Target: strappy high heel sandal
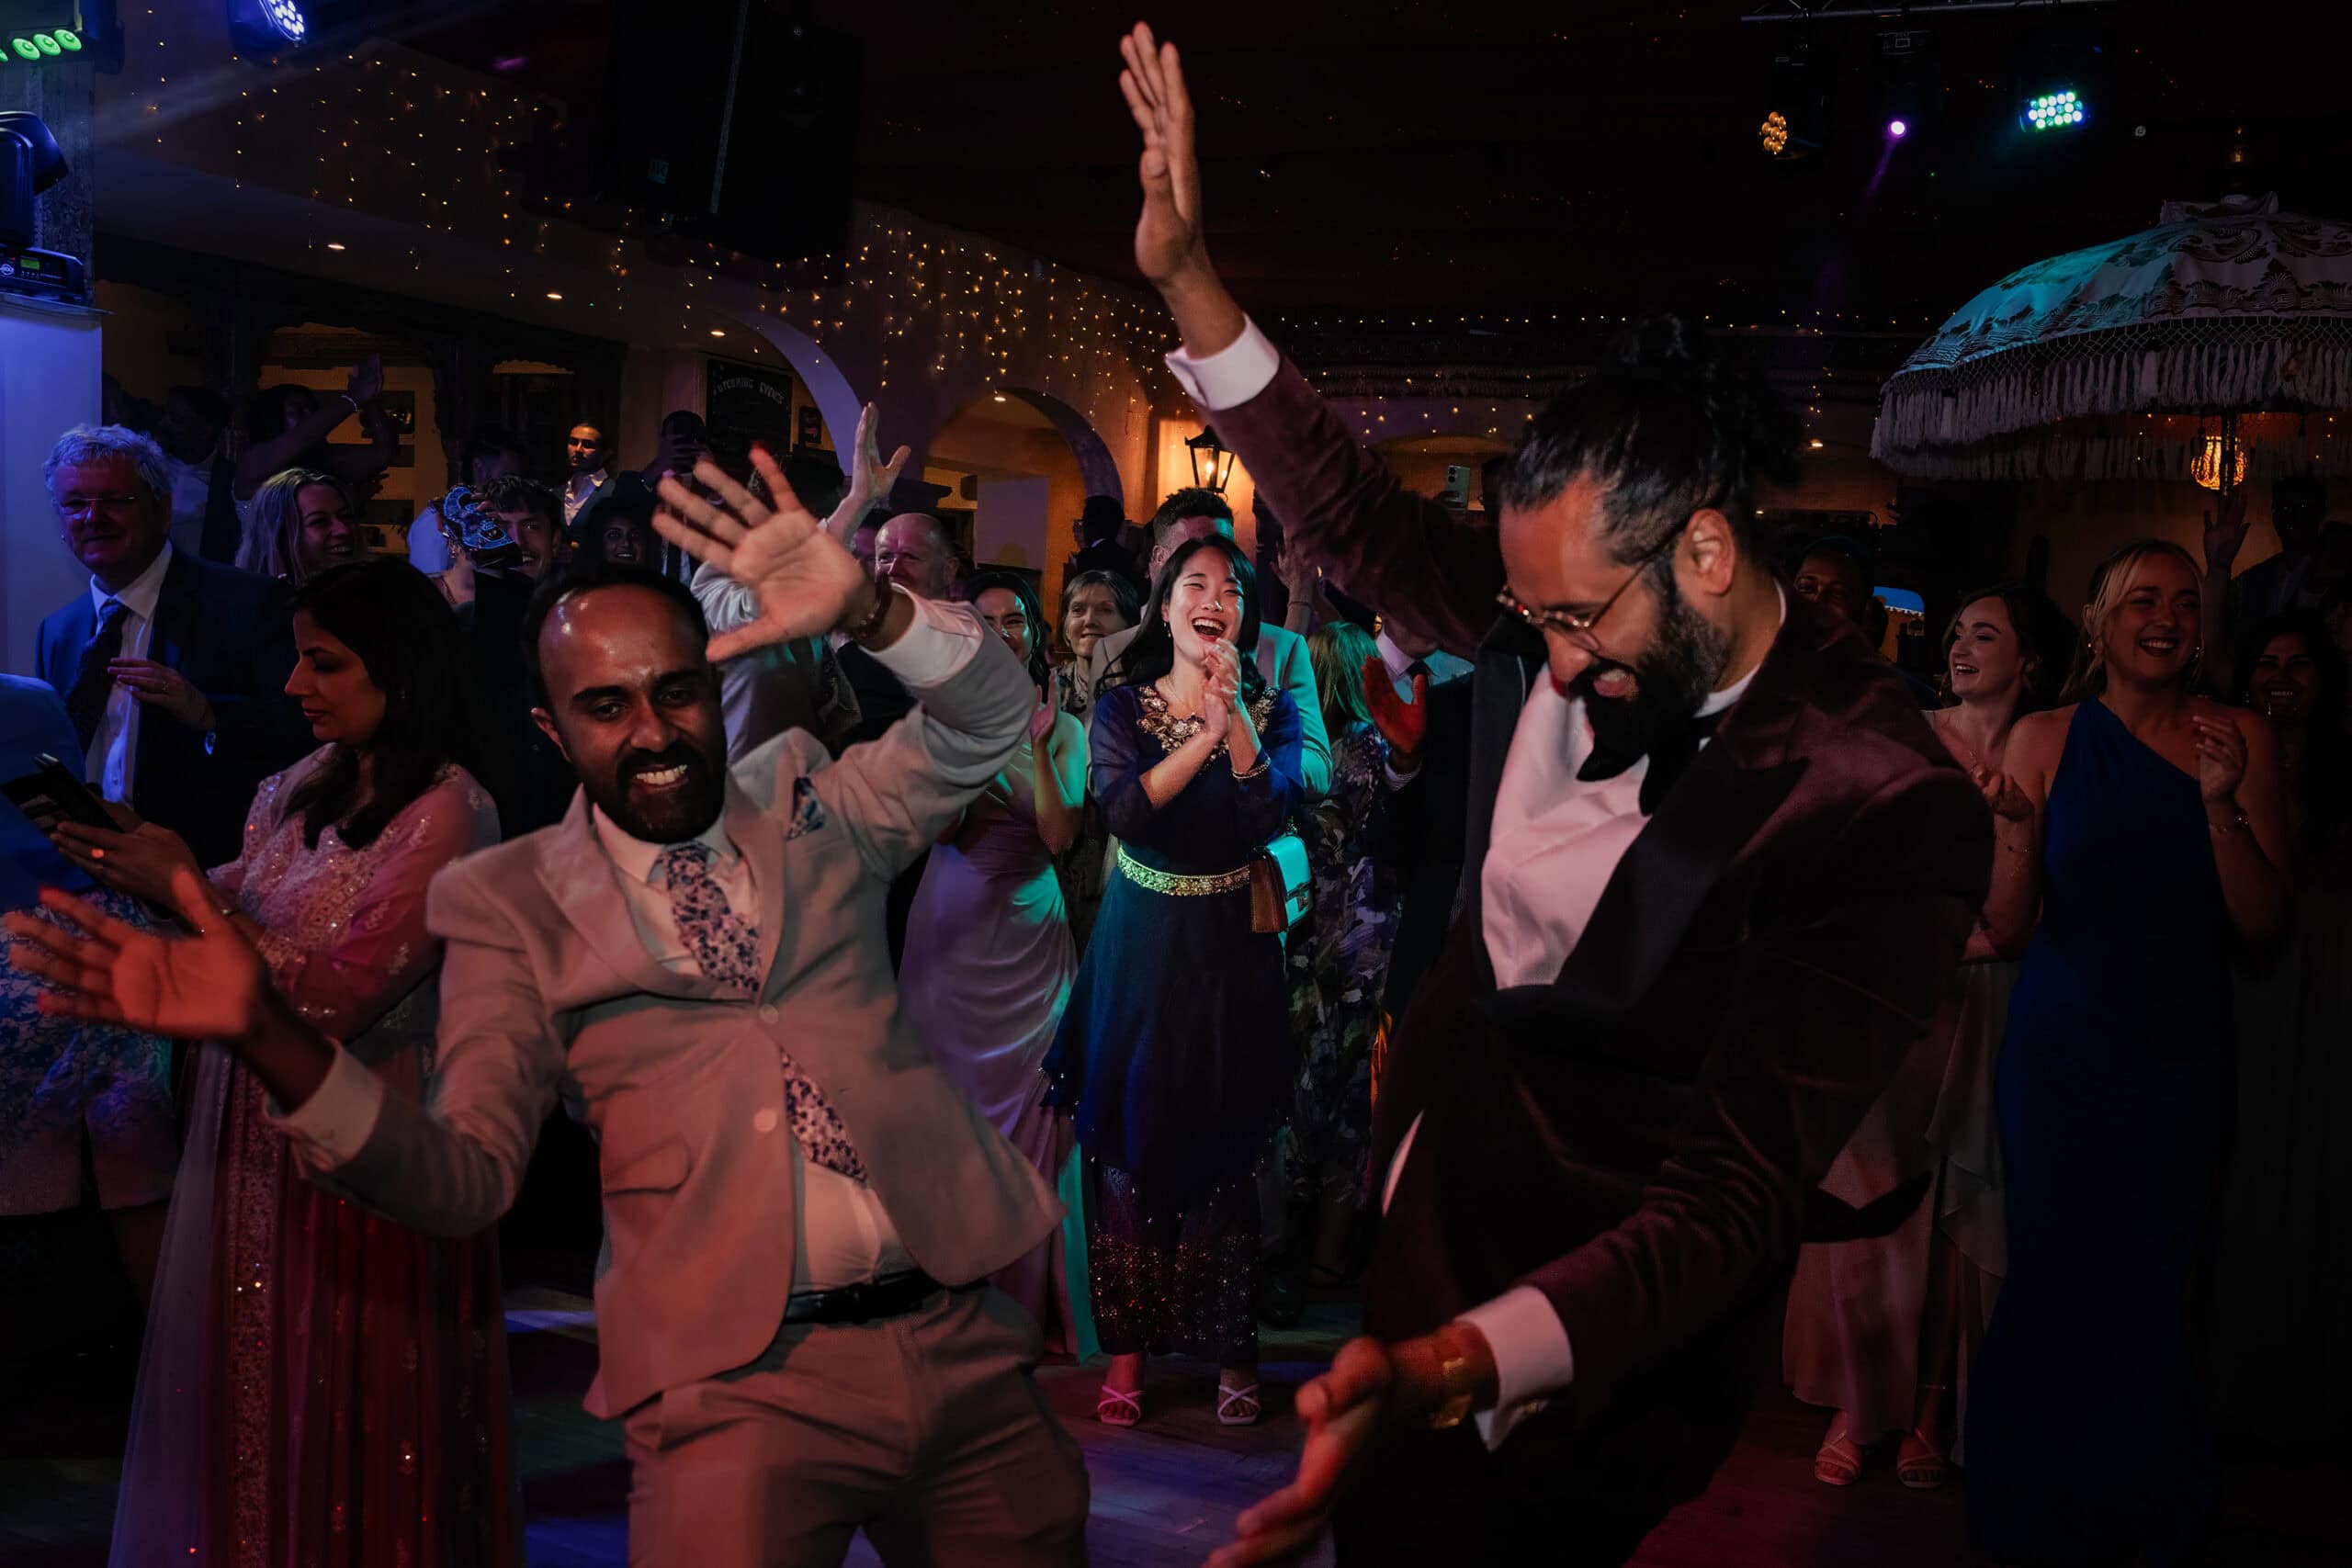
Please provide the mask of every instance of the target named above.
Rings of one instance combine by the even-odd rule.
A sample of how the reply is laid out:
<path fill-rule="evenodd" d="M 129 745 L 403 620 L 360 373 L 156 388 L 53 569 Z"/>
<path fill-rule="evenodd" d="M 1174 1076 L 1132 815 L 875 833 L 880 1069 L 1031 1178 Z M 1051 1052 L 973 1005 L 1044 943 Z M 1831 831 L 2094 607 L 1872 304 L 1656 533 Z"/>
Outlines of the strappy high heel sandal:
<path fill-rule="evenodd" d="M 1928 1490 L 1940 1487 L 1950 1482 L 1952 1467 L 1948 1451 L 1936 1442 L 1927 1429 L 1932 1421 L 1922 1420 L 1901 1440 L 1896 1459 L 1896 1475 L 1903 1485 L 1914 1489 Z M 1922 1391 L 1944 1395 L 1950 1392 L 1949 1385 L 1921 1385 Z M 1928 1402 L 1939 1406 L 1940 1401 Z"/>
<path fill-rule="evenodd" d="M 1220 1425 L 1229 1427 L 1245 1427 L 1256 1424 L 1261 1418 L 1260 1383 L 1253 1382 L 1242 1387 L 1230 1386 L 1220 1378 L 1217 1393 L 1216 1417 Z"/>
<path fill-rule="evenodd" d="M 1132 1427 L 1139 1424 L 1143 1414 L 1141 1388 L 1132 1392 L 1122 1391 L 1110 1387 L 1106 1382 L 1099 1391 L 1095 1417 L 1099 1424 L 1119 1427 Z"/>
<path fill-rule="evenodd" d="M 1841 1410 L 1834 1419 L 1814 1461 L 1814 1476 L 1821 1483 L 1841 1487 L 1854 1485 L 1862 1474 L 1863 1454 L 1849 1437 L 1848 1417 Z"/>

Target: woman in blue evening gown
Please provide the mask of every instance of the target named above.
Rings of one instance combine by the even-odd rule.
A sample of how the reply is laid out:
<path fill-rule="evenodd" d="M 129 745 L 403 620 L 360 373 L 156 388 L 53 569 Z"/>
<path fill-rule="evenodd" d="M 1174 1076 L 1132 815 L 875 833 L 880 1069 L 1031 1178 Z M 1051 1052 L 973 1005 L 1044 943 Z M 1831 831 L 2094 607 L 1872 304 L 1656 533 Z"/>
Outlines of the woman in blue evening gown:
<path fill-rule="evenodd" d="M 2041 924 L 2024 958 L 1995 1077 L 2007 1184 L 2009 1269 L 1977 1371 L 1966 1434 L 1973 1532 L 1981 1550 L 2006 1563 L 2168 1564 L 2195 1560 L 2213 1501 L 2211 1461 L 2198 1381 L 2191 1288 L 2210 1232 L 2232 1119 L 2231 943 L 2274 932 L 2286 908 L 2284 823 L 2274 741 L 2260 717 L 2190 694 L 2198 660 L 2199 571 L 2177 546 L 2147 540 L 2111 556 L 2095 578 L 2068 706 L 2018 721 L 2005 765 L 2039 813 L 2040 877 L 2018 878 L 2020 899 L 2040 892 Z"/>
<path fill-rule="evenodd" d="M 1140 1419 L 1145 1354 L 1181 1350 L 1220 1362 L 1219 1420 L 1237 1426 L 1258 1418 L 1254 1295 L 1261 1231 L 1255 1166 L 1271 1141 L 1293 1066 L 1281 937 L 1253 931 L 1250 866 L 1300 802 L 1299 717 L 1286 695 L 1263 686 L 1252 654 L 1260 622 L 1250 564 L 1232 540 L 1216 535 L 1183 545 L 1160 572 L 1153 602 L 1123 660 L 1125 682 L 1097 701 L 1090 737 L 1091 783 L 1116 846 L 1114 868 L 1048 1066 L 1059 1103 L 1072 1108 L 1089 1173 L 1087 1251 L 1097 1338 L 1113 1356 L 1097 1417 L 1122 1426 Z"/>

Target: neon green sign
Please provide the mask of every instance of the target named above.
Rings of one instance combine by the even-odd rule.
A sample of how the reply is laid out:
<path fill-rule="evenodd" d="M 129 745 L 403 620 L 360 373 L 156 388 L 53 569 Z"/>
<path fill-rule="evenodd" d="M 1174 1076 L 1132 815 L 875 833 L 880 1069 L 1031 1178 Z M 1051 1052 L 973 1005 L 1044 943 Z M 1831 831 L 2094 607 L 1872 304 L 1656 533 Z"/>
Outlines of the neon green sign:
<path fill-rule="evenodd" d="M 7 50 L 23 62 L 33 63 L 83 51 L 85 44 L 76 33 L 67 28 L 55 31 L 15 36 L 8 40 Z M 0 61 L 7 56 L 0 53 Z"/>

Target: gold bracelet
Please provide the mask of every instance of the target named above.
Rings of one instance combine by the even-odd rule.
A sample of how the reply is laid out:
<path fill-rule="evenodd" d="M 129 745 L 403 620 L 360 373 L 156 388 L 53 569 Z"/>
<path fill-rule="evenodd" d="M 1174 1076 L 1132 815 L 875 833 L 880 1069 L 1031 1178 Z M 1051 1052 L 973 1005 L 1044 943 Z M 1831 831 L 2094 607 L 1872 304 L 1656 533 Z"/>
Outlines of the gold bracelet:
<path fill-rule="evenodd" d="M 2208 821 L 2209 830 L 2218 838 L 2229 836 L 2248 828 L 2250 824 L 2243 810 L 2233 807 L 2231 820 L 2226 824 L 2215 824 L 2209 816 Z"/>
<path fill-rule="evenodd" d="M 1440 1329 L 1436 1337 L 1441 1348 L 1440 1378 L 1444 1396 L 1429 1419 L 1430 1429 L 1436 1431 L 1448 1430 L 1459 1426 L 1471 1413 L 1475 1396 L 1471 1382 L 1469 1361 L 1445 1329 Z"/>

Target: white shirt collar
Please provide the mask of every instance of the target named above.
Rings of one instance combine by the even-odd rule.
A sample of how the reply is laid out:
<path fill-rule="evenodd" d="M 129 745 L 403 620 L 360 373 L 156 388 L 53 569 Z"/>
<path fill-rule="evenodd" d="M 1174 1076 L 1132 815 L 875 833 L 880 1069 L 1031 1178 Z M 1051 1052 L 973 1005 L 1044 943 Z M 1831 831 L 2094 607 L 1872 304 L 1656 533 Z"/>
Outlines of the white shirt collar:
<path fill-rule="evenodd" d="M 1401 682 L 1407 679 L 1412 657 L 1396 646 L 1384 628 L 1378 635 L 1375 641 L 1377 650 L 1386 670 L 1394 681 Z"/>
<path fill-rule="evenodd" d="M 567 493 L 576 499 L 590 493 L 605 482 L 610 476 L 610 470 L 608 467 L 595 470 L 573 473 L 567 483 Z"/>
<path fill-rule="evenodd" d="M 592 823 L 599 840 L 617 868 L 637 882 L 650 886 L 653 871 L 662 854 L 670 846 L 650 842 L 634 837 L 591 807 Z M 723 811 L 704 831 L 690 841 L 701 843 L 712 851 L 718 871 L 732 865 L 739 852 L 725 833 Z"/>
<path fill-rule="evenodd" d="M 146 569 L 119 593 L 110 592 L 94 576 L 89 582 L 94 612 L 102 622 L 108 600 L 117 600 L 143 619 L 152 621 L 166 571 L 175 553 L 167 538 L 161 550 Z"/>

